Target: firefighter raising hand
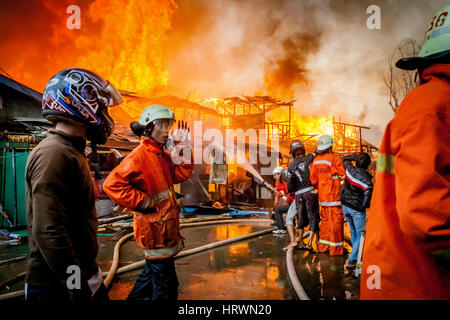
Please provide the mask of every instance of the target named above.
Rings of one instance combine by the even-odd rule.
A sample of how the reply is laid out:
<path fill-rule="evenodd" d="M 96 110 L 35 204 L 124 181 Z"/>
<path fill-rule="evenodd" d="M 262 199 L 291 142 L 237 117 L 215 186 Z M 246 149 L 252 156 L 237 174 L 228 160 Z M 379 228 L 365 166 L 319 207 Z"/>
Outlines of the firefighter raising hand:
<path fill-rule="evenodd" d="M 183 142 L 184 144 L 189 143 L 190 139 L 190 129 L 187 124 L 187 122 L 182 120 L 178 120 L 177 127 L 172 134 L 175 144 L 181 143 Z"/>
<path fill-rule="evenodd" d="M 190 143 L 190 129 L 188 126 L 187 122 L 182 120 L 178 120 L 177 127 L 172 134 L 173 139 L 175 147 L 172 158 L 175 164 L 179 164 L 181 160 L 182 161 L 189 161 L 191 152 Z M 183 160 L 184 156 L 188 157 Z"/>

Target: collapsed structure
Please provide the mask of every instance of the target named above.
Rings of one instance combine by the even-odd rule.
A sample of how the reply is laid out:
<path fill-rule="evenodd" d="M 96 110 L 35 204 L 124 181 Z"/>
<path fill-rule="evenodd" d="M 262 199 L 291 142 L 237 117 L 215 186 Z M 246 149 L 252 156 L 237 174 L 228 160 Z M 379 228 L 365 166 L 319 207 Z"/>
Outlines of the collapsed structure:
<path fill-rule="evenodd" d="M 303 139 L 308 153 L 317 148 L 316 136 L 326 133 L 333 135 L 336 141 L 334 151 L 340 155 L 364 151 L 375 157 L 377 148 L 361 138 L 361 131 L 368 127 L 336 121 L 332 118 L 303 117 L 293 112 L 294 101 L 284 102 L 269 96 L 248 96 L 206 100 L 201 104 L 170 95 L 154 98 L 144 98 L 133 93 L 121 91 L 125 104 L 110 109 L 110 113 L 116 122 L 114 132 L 105 145 L 98 148 L 101 166 L 101 179 L 94 180 L 97 193 L 97 210 L 100 216 L 106 215 L 112 212 L 114 205 L 102 191 L 102 183 L 111 170 L 130 152 L 139 144 L 139 140 L 131 131 L 128 124 L 137 118 L 144 107 L 154 104 L 161 104 L 170 108 L 175 114 L 176 118 L 186 120 L 192 129 L 195 121 L 201 121 L 201 136 L 207 130 L 212 128 L 225 134 L 227 129 L 242 129 L 244 136 L 234 138 L 240 140 L 247 159 L 250 148 L 266 147 L 268 156 L 275 156 L 278 160 L 276 164 L 286 166 L 289 160 L 289 143 L 293 138 Z M 11 222 L 16 225 L 25 225 L 24 186 L 24 172 L 26 160 L 30 151 L 44 136 L 51 124 L 41 116 L 41 94 L 7 77 L 0 75 L 0 95 L 1 137 L 0 141 L 1 189 L 0 201 Z M 195 165 L 191 179 L 181 184 L 176 191 L 184 195 L 182 202 L 184 206 L 202 206 L 223 208 L 228 205 L 258 208 L 267 208 L 272 206 L 272 195 L 269 190 L 256 183 L 254 176 L 246 167 L 229 160 L 226 155 L 224 163 L 215 163 L 212 156 L 210 161 Z M 253 141 L 245 136 L 246 130 L 264 130 L 268 139 L 264 141 Z M 272 165 L 261 163 L 259 156 L 256 164 L 251 164 L 256 172 L 261 172 L 261 168 Z M 273 182 L 272 174 L 261 175 L 269 183 Z M 210 142 L 202 140 L 201 148 L 202 152 L 207 148 Z M 277 138 L 278 146 L 271 147 L 271 138 Z M 85 152 L 91 161 L 91 152 L 89 144 Z M 2 217 L 0 227 L 8 226 L 6 219 Z M 6 188 L 12 184 L 15 188 Z"/>

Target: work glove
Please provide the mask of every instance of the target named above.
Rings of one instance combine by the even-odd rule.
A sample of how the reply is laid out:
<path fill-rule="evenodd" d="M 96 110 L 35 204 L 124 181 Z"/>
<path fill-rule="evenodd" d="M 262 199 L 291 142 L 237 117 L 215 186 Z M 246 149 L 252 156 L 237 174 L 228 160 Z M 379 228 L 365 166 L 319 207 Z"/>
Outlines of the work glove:
<path fill-rule="evenodd" d="M 190 129 L 185 121 L 181 120 L 182 121 L 178 120 L 177 128 L 173 131 L 172 138 L 174 142 L 175 145 L 180 144 L 178 143 L 189 142 L 190 144 Z"/>
<path fill-rule="evenodd" d="M 170 151 L 172 155 L 172 161 L 176 164 L 187 163 L 191 163 L 191 152 L 192 152 L 191 148 L 190 129 L 187 124 L 187 122 L 180 120 L 182 121 L 178 121 L 177 128 L 173 131 L 172 135 L 173 143 L 174 147 Z"/>

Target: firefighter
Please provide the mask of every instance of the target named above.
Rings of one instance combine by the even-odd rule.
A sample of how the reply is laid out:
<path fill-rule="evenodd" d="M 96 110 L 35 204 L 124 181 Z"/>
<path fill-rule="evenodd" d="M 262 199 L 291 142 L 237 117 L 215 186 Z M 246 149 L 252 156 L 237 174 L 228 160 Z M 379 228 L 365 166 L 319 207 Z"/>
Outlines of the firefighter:
<path fill-rule="evenodd" d="M 290 151 L 293 159 L 288 168 L 286 175 L 288 193 L 295 193 L 295 198 L 297 210 L 297 228 L 299 231 L 299 238 L 297 242 L 294 237 L 293 219 L 288 219 L 286 223 L 291 240 L 290 244 L 285 249 L 293 246 L 297 246 L 301 249 L 307 249 L 312 250 L 312 242 L 315 235 L 317 241 L 319 229 L 319 210 L 317 196 L 310 180 L 310 166 L 317 153 L 311 153 L 305 156 L 305 147 L 301 140 L 296 139 L 291 142 Z M 303 246 L 303 234 L 304 228 L 309 225 L 311 231 L 307 247 Z"/>
<path fill-rule="evenodd" d="M 120 95 L 111 84 L 95 73 L 87 70 L 74 68 L 61 71 L 52 77 L 46 87 L 42 97 L 43 116 L 57 126 L 49 130 L 46 138 L 37 145 L 30 154 L 25 170 L 29 257 L 25 280 L 25 293 L 27 301 L 38 301 L 45 302 L 71 300 L 108 300 L 107 292 L 103 282 L 102 272 L 96 262 L 98 249 L 97 234 L 98 225 L 96 212 L 94 187 L 85 154 L 86 140 L 91 141 L 91 147 L 95 144 L 104 144 L 112 132 L 114 122 L 108 113 L 108 107 L 122 103 Z"/>
<path fill-rule="evenodd" d="M 139 246 L 143 249 L 146 262 L 145 269 L 139 276 L 134 287 L 128 296 L 128 300 L 176 300 L 178 295 L 178 282 L 174 262 L 174 257 L 184 246 L 182 237 L 179 231 L 179 222 L 180 208 L 177 203 L 173 185 L 185 181 L 190 175 L 193 169 L 192 158 L 175 164 L 170 153 L 165 147 L 169 137 L 169 132 L 176 121 L 172 111 L 163 105 L 153 105 L 146 108 L 140 116 L 139 121 L 130 123 L 132 131 L 142 139 L 139 145 L 115 168 L 111 172 L 104 182 L 103 188 L 106 194 L 119 205 L 133 210 L 134 217 L 133 222 L 134 236 Z M 179 127 L 174 138 L 175 142 L 180 141 L 186 146 L 190 146 L 189 137 L 189 130 L 184 122 L 179 123 Z"/>
<path fill-rule="evenodd" d="M 368 222 L 364 246 L 361 285 L 361 299 L 450 299 L 450 195 L 450 83 L 450 6 L 447 6 L 436 14 L 427 28 L 426 34 L 427 38 L 418 56 L 401 59 L 396 63 L 397 67 L 407 70 L 417 70 L 420 85 L 406 95 L 396 112 L 395 116 L 388 124 L 378 153 L 376 179 Z"/>
<path fill-rule="evenodd" d="M 318 138 L 318 154 L 313 161 L 310 172 L 311 183 L 317 188 L 318 192 L 319 201 L 321 208 L 320 212 L 321 222 L 320 229 L 319 252 L 325 252 L 329 251 L 329 255 L 343 255 L 343 222 L 344 218 L 340 198 L 340 177 L 345 176 L 345 170 L 343 166 L 343 160 L 332 152 L 332 148 L 334 141 L 332 137 L 328 135 L 324 135 Z"/>
<path fill-rule="evenodd" d="M 286 234 L 286 228 L 283 219 L 283 214 L 287 213 L 288 210 L 292 201 L 291 197 L 288 193 L 286 183 L 283 178 L 282 174 L 284 170 L 283 167 L 275 167 L 273 171 L 273 175 L 275 182 L 275 188 L 276 192 L 274 202 L 275 214 L 275 218 L 277 229 L 272 231 L 275 234 Z"/>

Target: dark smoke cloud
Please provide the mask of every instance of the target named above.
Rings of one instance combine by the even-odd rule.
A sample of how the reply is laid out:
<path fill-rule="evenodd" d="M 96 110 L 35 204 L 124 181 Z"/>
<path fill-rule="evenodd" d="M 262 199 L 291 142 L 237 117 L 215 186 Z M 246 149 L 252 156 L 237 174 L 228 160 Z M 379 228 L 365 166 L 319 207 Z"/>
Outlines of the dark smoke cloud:
<path fill-rule="evenodd" d="M 280 57 L 269 58 L 265 72 L 265 86 L 264 90 L 267 94 L 271 94 L 284 99 L 291 99 L 295 97 L 294 85 L 308 85 L 308 70 L 306 67 L 308 56 L 315 53 L 319 50 L 320 42 L 320 32 L 316 32 L 310 33 L 297 33 L 282 41 L 282 46 L 285 53 Z"/>

